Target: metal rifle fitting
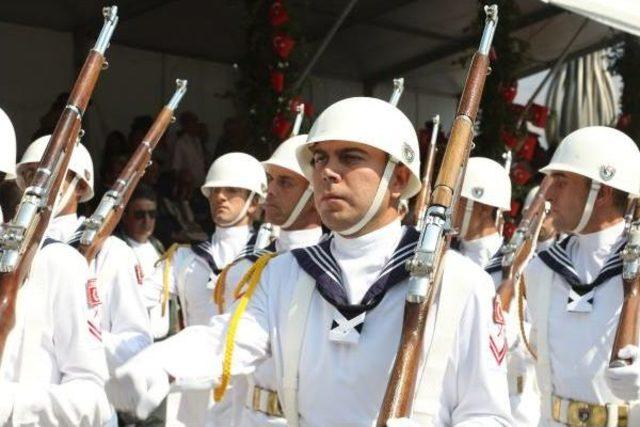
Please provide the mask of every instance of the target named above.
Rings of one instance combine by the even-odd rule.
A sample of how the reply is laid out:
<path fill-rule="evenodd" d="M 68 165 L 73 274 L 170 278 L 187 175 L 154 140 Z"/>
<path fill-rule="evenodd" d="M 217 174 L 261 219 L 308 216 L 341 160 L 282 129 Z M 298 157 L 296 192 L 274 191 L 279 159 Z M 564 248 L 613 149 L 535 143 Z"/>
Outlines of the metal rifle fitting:
<path fill-rule="evenodd" d="M 107 216 L 115 207 L 120 201 L 120 193 L 114 190 L 106 192 L 95 211 L 90 217 L 85 219 L 82 226 L 84 229 L 80 239 L 80 244 L 87 246 L 92 244 L 98 232 L 102 226 Z"/>
<path fill-rule="evenodd" d="M 106 50 L 109 46 L 110 41 L 114 31 L 117 25 L 119 18 L 117 14 L 118 10 L 118 7 L 114 5 L 115 6 L 107 7 L 103 8 L 102 12 L 104 19 L 104 23 L 101 31 L 92 50 L 104 55 Z"/>

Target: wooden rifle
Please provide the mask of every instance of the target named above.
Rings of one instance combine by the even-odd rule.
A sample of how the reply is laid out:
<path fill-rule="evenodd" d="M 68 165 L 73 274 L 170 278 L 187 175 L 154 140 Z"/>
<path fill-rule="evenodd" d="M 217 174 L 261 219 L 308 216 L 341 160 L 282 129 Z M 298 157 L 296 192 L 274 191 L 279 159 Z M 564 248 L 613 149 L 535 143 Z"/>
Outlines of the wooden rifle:
<path fill-rule="evenodd" d="M 96 43 L 90 51 L 70 93 L 67 104 L 58 121 L 33 178 L 23 195 L 14 217 L 8 224 L 3 225 L 0 234 L 0 358 L 1 358 L 7 338 L 15 323 L 16 300 L 18 291 L 27 277 L 34 257 L 43 239 L 60 189 L 64 180 L 73 149 L 80 137 L 82 117 L 87 107 L 101 71 L 108 66 L 104 55 L 118 21 L 117 6 L 103 8 L 104 23 Z"/>
<path fill-rule="evenodd" d="M 425 226 L 423 221 L 427 207 L 430 201 L 431 193 L 431 184 L 433 177 L 437 147 L 437 143 L 440 121 L 440 115 L 435 115 L 432 120 L 432 129 L 429 147 L 423 162 L 424 166 L 424 171 L 422 179 L 422 185 L 415 202 L 413 212 L 413 216 L 417 230 L 421 230 Z"/>
<path fill-rule="evenodd" d="M 88 262 L 94 259 L 106 239 L 110 236 L 117 225 L 130 198 L 140 179 L 151 162 L 151 155 L 171 122 L 175 121 L 173 114 L 187 90 L 187 81 L 178 79 L 176 83 L 177 88 L 170 100 L 162 109 L 139 145 L 110 189 L 105 193 L 93 214 L 82 223 L 82 233 L 78 247 L 79 252 L 83 254 Z"/>
<path fill-rule="evenodd" d="M 496 293 L 503 311 L 508 312 L 514 297 L 523 272 L 529 262 L 535 253 L 539 232 L 548 212 L 548 207 L 545 197 L 547 191 L 551 183 L 551 179 L 548 175 L 542 182 L 531 204 L 525 211 L 517 229 L 502 249 L 502 279 Z"/>
<path fill-rule="evenodd" d="M 442 276 L 442 260 L 448 248 L 452 231 L 452 214 L 456 209 L 465 169 L 472 145 L 473 131 L 486 77 L 489 72 L 489 53 L 498 18 L 498 9 L 496 5 L 485 6 L 486 20 L 479 49 L 473 56 L 458 109 L 434 188 L 429 206 L 424 216 L 425 225 L 421 232 L 414 256 L 406 265 L 410 273 L 409 288 L 405 303 L 403 323 L 399 347 L 383 400 L 377 425 L 381 427 L 386 426 L 388 419 L 410 417 L 419 375 L 427 319 L 434 297 L 438 292 Z"/>
<path fill-rule="evenodd" d="M 636 200 L 633 212 L 633 218 L 627 236 L 627 243 L 621 255 L 623 262 L 623 270 L 622 274 L 623 286 L 623 302 L 610 359 L 610 367 L 621 367 L 630 364 L 631 360 L 618 358 L 618 354 L 620 349 L 628 345 L 633 345 L 638 346 L 638 335 L 640 332 L 640 273 L 639 269 L 640 265 L 640 204 Z"/>

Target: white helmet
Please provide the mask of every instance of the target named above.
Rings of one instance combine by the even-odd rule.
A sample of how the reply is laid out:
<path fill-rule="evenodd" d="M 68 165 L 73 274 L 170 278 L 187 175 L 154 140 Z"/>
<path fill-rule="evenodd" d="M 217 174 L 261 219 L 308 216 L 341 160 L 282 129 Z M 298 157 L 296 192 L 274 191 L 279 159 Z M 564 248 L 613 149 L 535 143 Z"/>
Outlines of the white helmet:
<path fill-rule="evenodd" d="M 353 97 L 336 102 L 325 110 L 312 126 L 306 143 L 298 148 L 297 153 L 298 161 L 306 177 L 311 181 L 313 170 L 311 165 L 312 155 L 309 146 L 316 143 L 333 140 L 349 141 L 369 145 L 390 155 L 377 191 L 368 211 L 358 223 L 346 230 L 339 232 L 344 235 L 354 234 L 367 224 L 379 209 L 390 178 L 397 163 L 402 163 L 411 171 L 411 178 L 401 198 L 408 199 L 418 193 L 421 187 L 419 146 L 416 132 L 411 122 L 399 109 L 387 102 L 379 99 L 366 97 Z"/>
<path fill-rule="evenodd" d="M 291 137 L 280 144 L 268 160 L 262 162 L 263 166 L 274 165 L 287 169 L 303 177 L 309 182 L 297 160 L 296 153 L 297 148 L 305 143 L 308 136 L 303 134 Z M 293 224 L 300 214 L 313 194 L 313 190 L 310 182 L 291 212 L 288 218 L 280 227 L 285 230 Z"/>
<path fill-rule="evenodd" d="M 468 162 L 460 195 L 469 200 L 498 208 L 504 210 L 510 210 L 511 194 L 511 183 L 509 175 L 504 166 L 497 162 L 488 158 L 480 157 L 471 157 Z"/>
<path fill-rule="evenodd" d="M 211 188 L 225 187 L 244 188 L 263 198 L 266 194 L 266 175 L 260 162 L 255 158 L 249 154 L 238 152 L 232 152 L 221 156 L 214 161 L 209 169 L 204 183 L 201 188 L 202 194 L 208 198 L 210 193 Z"/>
<path fill-rule="evenodd" d="M 212 188 L 226 187 L 239 188 L 249 190 L 250 192 L 241 211 L 236 218 L 227 223 L 217 223 L 218 226 L 227 227 L 233 226 L 246 216 L 247 212 L 256 194 L 263 199 L 266 195 L 267 181 L 264 169 L 260 162 L 252 156 L 245 153 L 235 152 L 231 152 L 219 157 L 212 164 L 208 172 L 204 183 L 201 188 L 203 195 L 208 198 Z"/>
<path fill-rule="evenodd" d="M 75 144 L 69 164 L 68 169 L 75 173 L 74 184 L 78 179 L 85 183 L 86 189 L 85 193 L 81 196 L 80 202 L 86 202 L 92 199 L 94 195 L 94 172 L 92 159 L 86 147 L 80 143 Z M 51 135 L 45 135 L 32 142 L 26 150 L 17 166 L 17 178 L 16 182 L 19 188 L 24 190 L 28 184 L 24 182 L 24 178 L 21 172 L 26 165 L 40 162 L 45 151 Z"/>
<path fill-rule="evenodd" d="M 479 203 L 497 208 L 500 210 L 510 210 L 511 194 L 511 183 L 509 174 L 503 165 L 493 160 L 482 157 L 473 157 L 468 160 L 460 195 L 467 199 L 460 232 L 462 239 L 466 235 L 471 219 L 474 203 Z"/>
<path fill-rule="evenodd" d="M 0 108 L 0 145 L 2 153 L 0 156 L 0 172 L 4 172 L 6 175 L 6 179 L 16 179 L 16 140 L 15 131 L 11 121 L 4 111 Z"/>
<path fill-rule="evenodd" d="M 622 132 L 609 127 L 599 126 L 590 126 L 572 132 L 563 139 L 557 148 L 549 164 L 540 171 L 548 175 L 555 171 L 563 171 L 579 174 L 591 180 L 591 188 L 584 207 L 581 219 L 573 232 L 578 233 L 585 227 L 590 218 L 596 198 L 600 188 L 603 184 L 622 191 L 634 196 L 638 196 L 640 188 L 640 175 L 637 168 L 640 163 L 640 151 L 632 139 Z"/>

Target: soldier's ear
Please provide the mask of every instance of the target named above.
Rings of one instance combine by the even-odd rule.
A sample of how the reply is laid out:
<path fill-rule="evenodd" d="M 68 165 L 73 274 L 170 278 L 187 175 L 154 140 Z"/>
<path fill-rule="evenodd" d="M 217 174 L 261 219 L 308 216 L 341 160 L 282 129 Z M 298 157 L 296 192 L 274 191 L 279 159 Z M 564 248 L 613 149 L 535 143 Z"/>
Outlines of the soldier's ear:
<path fill-rule="evenodd" d="M 411 177 L 411 173 L 405 165 L 401 164 L 397 164 L 394 171 L 389 183 L 389 189 L 392 197 L 399 198 L 404 191 L 408 185 Z"/>

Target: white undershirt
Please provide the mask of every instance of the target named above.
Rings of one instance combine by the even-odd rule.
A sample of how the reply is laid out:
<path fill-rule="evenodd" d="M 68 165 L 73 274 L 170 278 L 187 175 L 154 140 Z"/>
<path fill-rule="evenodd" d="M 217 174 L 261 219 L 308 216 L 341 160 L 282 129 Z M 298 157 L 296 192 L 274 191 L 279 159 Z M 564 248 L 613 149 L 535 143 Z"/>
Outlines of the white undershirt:
<path fill-rule="evenodd" d="M 83 219 L 78 217 L 76 213 L 62 215 L 51 219 L 45 233 L 47 237 L 63 242 L 68 241 L 79 227 Z"/>
<path fill-rule="evenodd" d="M 490 260 L 499 250 L 503 243 L 502 237 L 498 232 L 479 238 L 471 240 L 461 240 L 460 247 L 460 252 L 477 264 L 484 268 Z"/>
<path fill-rule="evenodd" d="M 242 225 L 233 227 L 217 227 L 211 239 L 212 246 L 211 251 L 214 260 L 219 268 L 222 268 L 234 260 L 246 244 L 252 231 L 248 225 Z"/>
<path fill-rule="evenodd" d="M 402 238 L 402 227 L 399 219 L 381 228 L 362 236 L 354 238 L 346 238 L 337 233 L 331 243 L 330 249 L 341 270 L 342 280 L 347 292 L 350 304 L 360 303 L 365 294 L 378 277 L 382 269 L 393 253 Z"/>
<path fill-rule="evenodd" d="M 300 230 L 281 230 L 276 241 L 276 251 L 279 252 L 287 251 L 298 248 L 310 246 L 317 244 L 320 240 L 323 232 L 321 227 L 315 227 L 315 228 Z"/>
<path fill-rule="evenodd" d="M 625 224 L 623 220 L 618 223 L 598 232 L 586 234 L 579 234 L 574 236 L 568 244 L 567 249 L 570 258 L 574 265 L 575 269 L 583 283 L 590 283 L 597 277 L 606 261 L 611 255 L 614 248 L 622 239 Z"/>

